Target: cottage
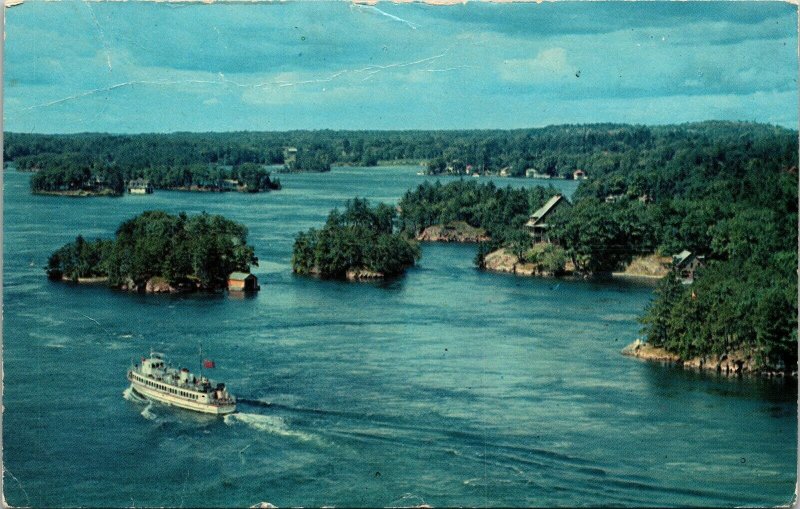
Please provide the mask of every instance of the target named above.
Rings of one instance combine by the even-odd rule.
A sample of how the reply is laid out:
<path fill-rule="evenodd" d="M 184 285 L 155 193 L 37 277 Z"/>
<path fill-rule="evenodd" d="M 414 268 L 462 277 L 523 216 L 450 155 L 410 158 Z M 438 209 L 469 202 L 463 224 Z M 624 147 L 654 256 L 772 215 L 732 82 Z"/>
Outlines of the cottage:
<path fill-rule="evenodd" d="M 704 257 L 696 255 L 687 250 L 683 250 L 683 251 L 673 256 L 673 268 L 678 274 L 683 283 L 688 284 L 693 282 L 698 268 L 702 266 L 704 261 Z"/>
<path fill-rule="evenodd" d="M 228 289 L 231 291 L 242 291 L 246 292 L 253 291 L 257 291 L 260 289 L 257 278 L 252 273 L 234 272 L 228 276 Z"/>
<path fill-rule="evenodd" d="M 284 164 L 288 167 L 293 166 L 296 162 L 298 153 L 298 149 L 295 147 L 285 147 L 283 153 Z"/>
<path fill-rule="evenodd" d="M 539 173 L 536 169 L 530 168 L 526 170 L 525 175 L 528 178 L 545 179 L 549 179 L 553 178 L 549 174 L 545 173 Z"/>
<path fill-rule="evenodd" d="M 549 243 L 550 239 L 548 233 L 549 225 L 546 219 L 551 216 L 554 211 L 560 207 L 565 206 L 570 206 L 569 202 L 561 195 L 555 195 L 548 200 L 545 204 L 531 215 L 525 226 L 527 230 L 533 239 L 533 242 L 545 242 Z"/>
<path fill-rule="evenodd" d="M 153 187 L 149 180 L 145 179 L 138 178 L 138 179 L 129 180 L 127 188 L 129 194 L 149 194 L 153 193 Z"/>
<path fill-rule="evenodd" d="M 221 185 L 221 191 L 237 191 L 239 187 L 239 181 L 235 179 L 223 179 Z"/>

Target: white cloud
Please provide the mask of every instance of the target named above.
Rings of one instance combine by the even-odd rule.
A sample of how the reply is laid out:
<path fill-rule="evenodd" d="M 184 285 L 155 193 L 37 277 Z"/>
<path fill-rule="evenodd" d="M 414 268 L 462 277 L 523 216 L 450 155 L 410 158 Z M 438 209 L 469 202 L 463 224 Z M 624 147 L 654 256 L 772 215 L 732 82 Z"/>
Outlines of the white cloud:
<path fill-rule="evenodd" d="M 555 47 L 539 51 L 535 58 L 523 59 L 514 59 L 504 60 L 500 65 L 500 77 L 505 81 L 520 83 L 538 83 L 562 79 L 575 72 L 568 62 L 565 48 Z"/>

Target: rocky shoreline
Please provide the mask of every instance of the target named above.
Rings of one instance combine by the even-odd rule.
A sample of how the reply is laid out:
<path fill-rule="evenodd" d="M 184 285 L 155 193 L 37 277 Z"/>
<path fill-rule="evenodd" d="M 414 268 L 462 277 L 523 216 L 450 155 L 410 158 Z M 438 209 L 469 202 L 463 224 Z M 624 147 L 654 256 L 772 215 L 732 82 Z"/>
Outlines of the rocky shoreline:
<path fill-rule="evenodd" d="M 564 264 L 563 270 L 555 272 L 544 269 L 535 263 L 521 262 L 518 257 L 505 248 L 502 248 L 491 252 L 484 257 L 483 268 L 490 271 L 508 273 L 523 276 L 543 276 L 547 277 L 560 276 L 580 276 L 580 273 L 576 273 L 574 264 L 569 260 Z M 656 280 L 662 278 L 669 272 L 663 262 L 664 258 L 656 255 L 650 255 L 643 257 L 637 257 L 622 271 L 609 273 L 591 274 L 583 274 L 583 278 L 594 277 L 601 277 L 626 278 L 648 280 L 646 279 Z"/>
<path fill-rule="evenodd" d="M 571 261 L 567 261 L 563 270 L 556 272 L 546 270 L 538 264 L 529 262 L 520 262 L 519 258 L 505 248 L 501 248 L 486 255 L 483 261 L 483 269 L 491 271 L 508 273 L 523 276 L 543 276 L 547 277 L 560 276 L 570 276 L 574 274 L 574 266 Z"/>
<path fill-rule="evenodd" d="M 155 276 L 142 283 L 138 283 L 132 280 L 130 280 L 114 288 L 124 291 L 135 293 L 162 294 L 190 293 L 200 291 L 215 290 L 201 287 L 199 283 L 188 279 L 180 283 L 173 285 L 166 279 L 161 277 Z M 63 275 L 60 280 L 64 282 L 83 285 L 102 284 L 106 284 L 109 278 L 107 276 L 95 277 L 83 277 L 75 279 L 71 279 Z"/>
<path fill-rule="evenodd" d="M 621 350 L 623 355 L 647 361 L 678 366 L 699 371 L 713 372 L 727 376 L 748 375 L 766 377 L 790 377 L 797 378 L 797 372 L 788 373 L 780 370 L 761 367 L 757 366 L 754 357 L 742 351 L 734 351 L 721 355 L 712 355 L 687 359 L 683 359 L 678 355 L 662 348 L 651 345 L 638 339 Z"/>
<path fill-rule="evenodd" d="M 348 281 L 357 282 L 374 281 L 386 279 L 386 275 L 382 272 L 372 271 L 362 267 L 360 268 L 352 268 L 347 270 L 344 278 Z M 309 271 L 307 275 L 314 277 L 321 278 L 322 276 L 319 270 L 315 267 Z"/>

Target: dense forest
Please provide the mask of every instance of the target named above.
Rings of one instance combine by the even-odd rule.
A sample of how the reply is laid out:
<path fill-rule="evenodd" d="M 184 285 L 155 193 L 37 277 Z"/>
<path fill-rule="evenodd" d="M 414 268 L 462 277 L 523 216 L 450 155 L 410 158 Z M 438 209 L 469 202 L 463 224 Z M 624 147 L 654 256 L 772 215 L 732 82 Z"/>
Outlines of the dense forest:
<path fill-rule="evenodd" d="M 394 208 L 382 203 L 372 207 L 366 199 L 355 198 L 346 202 L 344 211 L 335 210 L 331 211 L 324 226 L 320 229 L 312 229 L 298 234 L 293 247 L 292 264 L 294 273 L 316 275 L 327 278 L 345 278 L 356 279 L 399 275 L 418 260 L 420 253 L 417 245 L 401 234 L 394 231 L 396 212 Z"/>
<path fill-rule="evenodd" d="M 106 277 L 110 286 L 142 290 L 149 279 L 158 278 L 177 288 L 211 290 L 225 288 L 229 273 L 236 271 L 249 271 L 250 265 L 257 265 L 253 247 L 247 245 L 247 229 L 242 225 L 217 215 L 201 214 L 189 217 L 184 212 L 176 216 L 160 211 L 148 211 L 121 224 L 114 239 L 99 239 L 89 242 L 81 236 L 52 253 L 48 261 L 47 271 L 50 278 L 76 281 L 80 278 Z"/>

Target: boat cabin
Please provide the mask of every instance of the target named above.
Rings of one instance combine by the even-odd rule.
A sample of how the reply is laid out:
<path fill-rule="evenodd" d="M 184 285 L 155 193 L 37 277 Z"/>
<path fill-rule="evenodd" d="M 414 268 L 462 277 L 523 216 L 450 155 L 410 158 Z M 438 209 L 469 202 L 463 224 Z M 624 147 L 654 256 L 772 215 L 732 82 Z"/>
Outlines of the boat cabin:
<path fill-rule="evenodd" d="M 166 369 L 164 361 L 162 357 L 157 354 L 153 353 L 149 358 L 142 358 L 141 372 L 143 375 L 147 375 L 151 376 L 162 373 Z"/>

